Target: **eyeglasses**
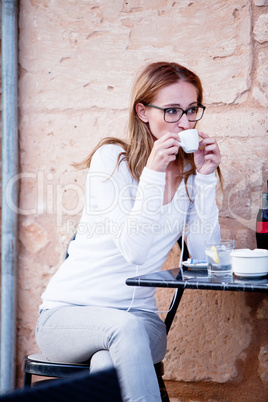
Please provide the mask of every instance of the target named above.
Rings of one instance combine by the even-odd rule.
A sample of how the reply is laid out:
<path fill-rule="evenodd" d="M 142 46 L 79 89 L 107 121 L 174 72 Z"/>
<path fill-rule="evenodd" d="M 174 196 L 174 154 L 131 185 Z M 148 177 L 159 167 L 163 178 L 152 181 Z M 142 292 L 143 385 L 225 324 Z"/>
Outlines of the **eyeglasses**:
<path fill-rule="evenodd" d="M 186 110 L 179 108 L 175 107 L 163 108 L 150 104 L 145 104 L 145 106 L 151 107 L 164 111 L 164 120 L 168 123 L 174 123 L 178 121 L 182 118 L 183 114 L 186 114 L 187 117 L 189 122 L 195 122 L 200 120 L 203 116 L 206 107 L 200 104 L 199 105 L 190 107 Z"/>

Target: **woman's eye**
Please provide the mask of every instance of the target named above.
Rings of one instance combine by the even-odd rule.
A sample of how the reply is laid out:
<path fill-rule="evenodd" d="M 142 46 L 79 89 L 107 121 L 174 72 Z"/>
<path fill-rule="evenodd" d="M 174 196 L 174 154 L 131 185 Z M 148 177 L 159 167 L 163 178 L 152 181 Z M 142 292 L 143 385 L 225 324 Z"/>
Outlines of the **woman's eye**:
<path fill-rule="evenodd" d="M 191 115 L 196 114 L 197 114 L 198 108 L 199 107 L 192 107 L 188 109 L 187 114 Z"/>
<path fill-rule="evenodd" d="M 174 115 L 178 114 L 179 110 L 176 108 L 168 108 L 170 109 L 166 109 L 166 113 L 170 115 Z"/>

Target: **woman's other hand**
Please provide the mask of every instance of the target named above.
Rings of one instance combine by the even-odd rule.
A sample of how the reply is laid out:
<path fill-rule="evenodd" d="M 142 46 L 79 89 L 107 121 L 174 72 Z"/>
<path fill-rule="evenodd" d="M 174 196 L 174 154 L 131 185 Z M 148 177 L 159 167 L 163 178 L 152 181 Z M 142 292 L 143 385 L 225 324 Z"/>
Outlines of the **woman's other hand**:
<path fill-rule="evenodd" d="M 199 144 L 199 148 L 194 154 L 194 159 L 197 170 L 200 173 L 206 175 L 213 173 L 219 165 L 221 161 L 221 156 L 219 148 L 217 143 L 215 139 L 210 137 L 206 134 L 199 131 L 199 135 L 202 139 Z"/>

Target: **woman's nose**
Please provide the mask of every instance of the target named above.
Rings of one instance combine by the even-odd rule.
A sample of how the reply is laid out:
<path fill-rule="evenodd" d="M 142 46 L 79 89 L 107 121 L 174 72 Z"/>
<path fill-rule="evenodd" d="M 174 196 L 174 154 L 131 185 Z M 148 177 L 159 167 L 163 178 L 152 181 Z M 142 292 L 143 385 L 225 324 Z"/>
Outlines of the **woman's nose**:
<path fill-rule="evenodd" d="M 184 113 L 180 120 L 179 120 L 177 124 L 178 124 L 178 128 L 180 128 L 184 130 L 191 128 L 193 123 L 189 122 L 189 121 L 186 114 Z"/>

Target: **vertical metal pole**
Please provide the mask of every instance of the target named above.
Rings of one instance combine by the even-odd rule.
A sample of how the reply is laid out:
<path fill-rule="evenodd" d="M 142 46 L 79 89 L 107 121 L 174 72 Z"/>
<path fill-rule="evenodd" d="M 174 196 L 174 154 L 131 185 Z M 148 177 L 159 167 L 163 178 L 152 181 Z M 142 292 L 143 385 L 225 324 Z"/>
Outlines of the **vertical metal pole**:
<path fill-rule="evenodd" d="M 17 49 L 17 0 L 1 0 L 2 61 L 2 254 L 1 261 L 2 265 L 1 270 L 1 393 L 11 390 L 15 387 L 16 337 L 16 294 L 17 288 L 16 284 L 17 272 L 17 215 L 18 193 L 17 183 L 18 163 L 18 92 L 17 88 L 18 82 Z"/>

